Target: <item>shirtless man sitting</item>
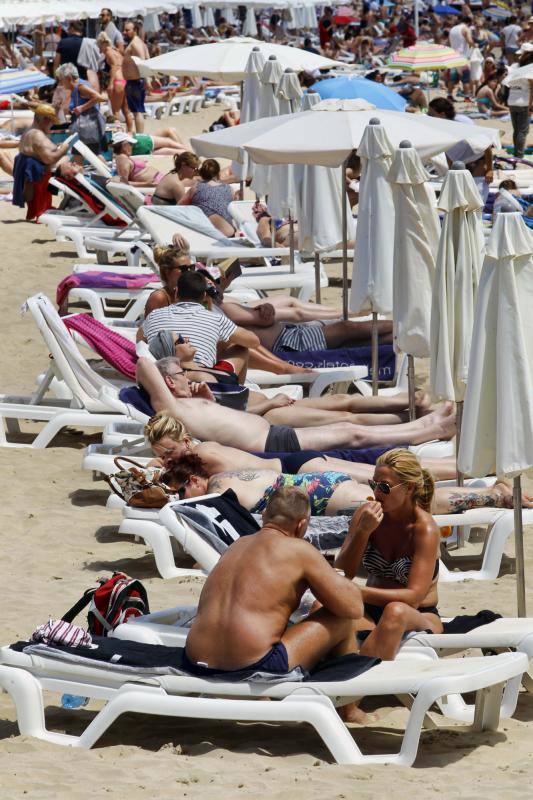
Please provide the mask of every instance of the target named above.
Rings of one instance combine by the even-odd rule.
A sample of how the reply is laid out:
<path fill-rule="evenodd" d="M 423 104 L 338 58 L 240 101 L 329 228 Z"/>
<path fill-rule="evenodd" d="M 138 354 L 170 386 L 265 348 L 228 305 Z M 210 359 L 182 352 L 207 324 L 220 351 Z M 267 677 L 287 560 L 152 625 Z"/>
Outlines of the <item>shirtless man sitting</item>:
<path fill-rule="evenodd" d="M 445 404 L 438 410 L 409 423 L 393 425 L 376 425 L 369 428 L 348 422 L 338 422 L 326 425 L 301 428 L 294 428 L 284 425 L 271 425 L 263 417 L 221 406 L 207 399 L 192 397 L 189 383 L 185 376 L 181 376 L 183 387 L 177 387 L 176 396 L 172 394 L 156 365 L 144 356 L 137 361 L 137 382 L 148 392 L 152 406 L 156 412 L 164 411 L 182 422 L 193 437 L 202 440 L 212 440 L 250 452 L 297 452 L 303 449 L 329 450 L 341 446 L 357 448 L 385 445 L 392 447 L 398 444 L 418 444 L 435 439 L 452 437 L 455 433 L 455 418 L 452 413 L 451 404 Z"/>
<path fill-rule="evenodd" d="M 283 674 L 298 666 L 309 671 L 325 658 L 345 655 L 356 652 L 355 623 L 364 615 L 360 589 L 335 571 L 312 545 L 302 540 L 309 522 L 309 503 L 305 494 L 295 488 L 284 488 L 273 494 L 263 514 L 263 527 L 257 534 L 240 538 L 225 553 L 206 580 L 200 598 L 197 613 L 188 636 L 184 656 L 184 667 L 194 675 L 204 676 L 250 668 Z M 322 606 L 303 621 L 288 627 L 290 616 L 298 607 L 306 589 L 311 590 Z M 359 719 L 360 711 L 345 705 L 343 716 L 346 720 Z"/>

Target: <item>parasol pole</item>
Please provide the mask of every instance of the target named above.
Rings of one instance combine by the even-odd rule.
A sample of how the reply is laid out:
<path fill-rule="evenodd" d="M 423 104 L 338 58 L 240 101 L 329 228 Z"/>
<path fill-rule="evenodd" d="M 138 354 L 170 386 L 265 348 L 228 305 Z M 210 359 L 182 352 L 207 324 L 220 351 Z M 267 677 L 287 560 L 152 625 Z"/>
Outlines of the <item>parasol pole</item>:
<path fill-rule="evenodd" d="M 464 486 L 464 474 L 459 470 L 458 461 L 458 455 L 460 446 L 462 422 L 463 417 L 464 401 L 456 401 L 456 454 L 457 486 Z"/>
<path fill-rule="evenodd" d="M 515 536 L 516 579 L 517 603 L 517 612 L 519 617 L 526 617 L 525 576 L 524 548 L 523 537 L 522 500 L 521 477 L 520 474 L 513 479 L 514 530 Z"/>
<path fill-rule="evenodd" d="M 321 285 L 320 262 L 320 255 L 315 250 L 314 257 L 315 285 L 315 302 L 320 305 L 321 302 Z"/>
<path fill-rule="evenodd" d="M 378 314 L 372 311 L 371 351 L 372 383 L 372 395 L 378 395 L 379 369 L 378 332 Z"/>
<path fill-rule="evenodd" d="M 295 247 L 294 224 L 294 220 L 290 211 L 289 212 L 288 216 L 289 222 L 289 236 L 290 258 L 290 272 L 294 274 L 295 268 Z"/>
<path fill-rule="evenodd" d="M 241 179 L 239 183 L 240 189 L 239 188 L 241 201 L 244 201 L 245 177 L 248 171 L 248 159 L 249 158 L 245 157 L 241 173 Z M 243 105 L 244 89 L 244 80 L 241 80 L 240 87 L 240 97 L 239 116 L 239 120 L 242 112 Z"/>
<path fill-rule="evenodd" d="M 415 32 L 418 39 L 419 33 L 419 13 L 418 0 L 414 0 L 414 24 Z"/>
<path fill-rule="evenodd" d="M 341 170 L 341 200 L 342 222 L 343 239 L 342 244 L 342 270 L 343 312 L 343 319 L 348 320 L 348 255 L 347 232 L 347 214 L 346 191 L 346 163 L 348 158 L 342 163 Z"/>
<path fill-rule="evenodd" d="M 408 360 L 408 389 L 409 411 L 409 417 L 410 421 L 414 421 L 416 417 L 415 400 L 415 375 L 414 356 L 408 354 L 407 358 Z"/>

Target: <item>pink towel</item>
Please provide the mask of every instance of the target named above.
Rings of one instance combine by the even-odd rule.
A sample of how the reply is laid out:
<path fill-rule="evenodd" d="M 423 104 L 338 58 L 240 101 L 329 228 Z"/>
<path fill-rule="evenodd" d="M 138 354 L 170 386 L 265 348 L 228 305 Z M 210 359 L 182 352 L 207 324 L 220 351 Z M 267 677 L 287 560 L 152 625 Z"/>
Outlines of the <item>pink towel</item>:
<path fill-rule="evenodd" d="M 68 275 L 59 284 L 56 291 L 56 302 L 59 309 L 59 313 L 66 313 L 66 304 L 68 297 L 69 290 L 76 287 L 101 289 L 110 288 L 142 289 L 149 284 L 157 282 L 159 278 L 153 273 L 131 274 L 122 274 L 110 272 L 98 271 L 88 271 Z"/>
<path fill-rule="evenodd" d="M 137 360 L 135 344 L 118 333 L 108 328 L 88 314 L 79 314 L 63 318 L 66 327 L 79 333 L 95 351 L 113 367 L 128 378 L 134 380 Z"/>

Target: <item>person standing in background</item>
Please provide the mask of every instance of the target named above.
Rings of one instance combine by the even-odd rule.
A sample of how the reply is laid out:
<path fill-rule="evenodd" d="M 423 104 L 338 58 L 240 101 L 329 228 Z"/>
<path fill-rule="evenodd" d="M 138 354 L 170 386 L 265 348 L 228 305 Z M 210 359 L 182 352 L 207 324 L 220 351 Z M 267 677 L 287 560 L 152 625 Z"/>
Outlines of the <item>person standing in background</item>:
<path fill-rule="evenodd" d="M 136 133 L 144 133 L 144 121 L 146 88 L 150 88 L 141 76 L 133 57 L 143 60 L 150 58 L 148 48 L 139 35 L 139 24 L 130 20 L 124 24 L 124 37 L 127 44 L 124 53 L 123 72 L 126 83 L 126 98 L 128 106 L 134 117 Z"/>
<path fill-rule="evenodd" d="M 107 8 L 103 8 L 100 13 L 100 22 L 101 32 L 105 33 L 109 38 L 113 47 L 117 49 L 120 53 L 124 53 L 124 40 L 122 35 L 114 23 L 111 9 Z"/>

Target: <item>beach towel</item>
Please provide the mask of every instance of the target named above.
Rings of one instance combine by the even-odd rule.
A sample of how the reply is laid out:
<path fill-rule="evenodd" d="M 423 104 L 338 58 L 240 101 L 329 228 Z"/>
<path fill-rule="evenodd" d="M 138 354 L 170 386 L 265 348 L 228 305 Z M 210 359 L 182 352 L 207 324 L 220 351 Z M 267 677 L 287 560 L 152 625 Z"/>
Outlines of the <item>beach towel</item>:
<path fill-rule="evenodd" d="M 345 366 L 366 366 L 371 378 L 371 364 L 372 358 L 370 346 L 358 346 L 314 351 L 298 351 L 300 352 L 278 350 L 274 351 L 277 356 L 294 365 L 309 368 L 331 368 Z M 392 344 L 379 345 L 379 381 L 390 381 L 394 379 L 395 371 L 395 356 Z"/>
<path fill-rule="evenodd" d="M 69 330 L 73 330 L 79 333 L 92 348 L 114 368 L 130 379 L 134 379 L 137 359 L 134 343 L 104 325 L 87 314 L 79 314 L 63 318 L 64 323 Z"/>
<path fill-rule="evenodd" d="M 48 186 L 51 174 L 43 163 L 32 157 L 20 153 L 14 158 L 13 171 L 13 195 L 12 204 L 22 208 L 27 204 L 26 220 L 36 219 L 47 210 L 52 207 L 52 196 Z M 25 185 L 30 183 L 32 194 L 31 200 L 26 200 Z"/>
<path fill-rule="evenodd" d="M 18 642 L 10 646 L 13 650 L 65 662 L 93 667 L 98 666 L 110 671 L 147 677 L 161 675 L 190 675 L 182 664 L 184 649 L 176 647 L 94 636 L 92 649 L 36 644 L 29 642 Z M 380 663 L 380 659 L 356 654 L 349 654 L 322 662 L 310 672 L 297 667 L 286 673 L 260 672 L 253 667 L 234 671 L 217 673 L 203 680 L 229 682 L 239 682 L 276 683 L 300 681 L 324 682 L 348 680 L 361 674 Z"/>
<path fill-rule="evenodd" d="M 66 302 L 71 288 L 83 288 L 104 289 L 108 288 L 121 289 L 141 289 L 158 282 L 158 278 L 153 272 L 138 274 L 122 274 L 93 270 L 67 275 L 58 285 L 56 292 L 56 301 L 60 314 L 66 313 Z"/>

